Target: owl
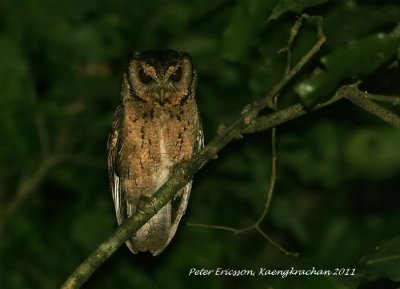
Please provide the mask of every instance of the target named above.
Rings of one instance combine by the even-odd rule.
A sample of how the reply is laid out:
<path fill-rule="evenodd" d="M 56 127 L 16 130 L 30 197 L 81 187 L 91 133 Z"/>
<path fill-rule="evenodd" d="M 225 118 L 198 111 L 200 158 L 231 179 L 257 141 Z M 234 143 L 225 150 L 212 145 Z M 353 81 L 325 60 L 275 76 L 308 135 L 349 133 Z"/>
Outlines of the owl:
<path fill-rule="evenodd" d="M 115 112 L 110 135 L 108 141 L 108 171 L 117 220 L 119 225 L 138 210 L 138 201 L 142 198 L 151 197 L 166 181 L 170 175 L 174 165 L 182 161 L 188 160 L 203 147 L 203 134 L 201 122 L 195 98 L 195 92 L 197 81 L 197 74 L 193 66 L 191 58 L 188 54 L 167 49 L 141 52 L 134 53 L 123 75 L 121 93 L 121 102 Z M 129 249 L 134 253 L 141 251 L 150 251 L 154 256 L 160 254 L 170 242 L 174 235 L 187 206 L 192 184 L 192 181 L 175 194 L 173 198 L 162 208 L 126 242 Z"/>

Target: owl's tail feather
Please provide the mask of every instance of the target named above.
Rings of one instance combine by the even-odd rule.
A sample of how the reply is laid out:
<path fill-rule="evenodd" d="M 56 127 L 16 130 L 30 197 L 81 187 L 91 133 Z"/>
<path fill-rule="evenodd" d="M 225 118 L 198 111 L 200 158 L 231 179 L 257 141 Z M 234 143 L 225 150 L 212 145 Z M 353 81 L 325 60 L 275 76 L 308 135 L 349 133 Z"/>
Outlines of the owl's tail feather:
<path fill-rule="evenodd" d="M 163 246 L 152 252 L 153 255 L 156 256 L 163 252 L 163 251 L 168 245 L 171 241 L 175 234 L 180 221 L 186 210 L 188 201 L 190 194 L 192 183 L 193 182 L 189 182 L 186 186 L 179 191 L 173 199 L 170 207 L 171 213 L 171 226 L 170 226 L 167 239 Z M 176 206 L 174 206 L 174 202 Z"/>
<path fill-rule="evenodd" d="M 179 191 L 173 199 L 175 200 L 170 201 L 142 227 L 137 231 L 136 235 L 129 239 L 126 243 L 129 249 L 135 254 L 141 251 L 150 251 L 155 256 L 160 254 L 170 242 L 175 234 L 180 221 L 185 212 L 190 194 L 192 182 L 189 182 L 186 186 Z M 127 203 L 127 212 L 132 214 L 137 210 L 131 204 Z"/>
<path fill-rule="evenodd" d="M 126 243 L 129 249 L 134 253 L 141 251 L 151 251 L 152 253 L 159 250 L 160 248 L 164 248 L 168 239 L 171 225 L 171 202 L 169 202 L 162 208 L 146 223 L 136 232 L 136 235 L 129 239 Z M 128 206 L 132 206 L 129 203 Z"/>

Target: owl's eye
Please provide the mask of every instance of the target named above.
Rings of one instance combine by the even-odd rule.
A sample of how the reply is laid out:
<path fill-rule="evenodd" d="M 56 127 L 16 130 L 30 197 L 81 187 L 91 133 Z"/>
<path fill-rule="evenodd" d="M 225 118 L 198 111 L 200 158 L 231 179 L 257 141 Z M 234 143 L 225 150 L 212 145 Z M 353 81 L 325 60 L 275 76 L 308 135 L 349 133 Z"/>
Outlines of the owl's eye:
<path fill-rule="evenodd" d="M 143 69 L 140 69 L 138 73 L 140 81 L 145 84 L 149 83 L 152 79 L 149 75 L 145 73 Z"/>
<path fill-rule="evenodd" d="M 182 74 L 182 70 L 180 66 L 176 71 L 171 74 L 170 79 L 171 80 L 175 82 L 179 82 L 181 80 Z"/>

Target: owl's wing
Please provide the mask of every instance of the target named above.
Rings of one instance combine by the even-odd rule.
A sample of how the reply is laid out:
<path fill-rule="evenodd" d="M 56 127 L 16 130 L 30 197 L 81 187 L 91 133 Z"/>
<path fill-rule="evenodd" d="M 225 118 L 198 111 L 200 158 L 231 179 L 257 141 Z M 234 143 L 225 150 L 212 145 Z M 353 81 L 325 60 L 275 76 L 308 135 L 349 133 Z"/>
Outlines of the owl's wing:
<path fill-rule="evenodd" d="M 203 147 L 204 149 L 204 137 L 202 125 L 200 117 L 199 118 L 198 123 L 198 127 L 196 137 L 196 142 L 194 148 L 194 154 L 198 153 Z"/>
<path fill-rule="evenodd" d="M 109 135 L 107 146 L 108 150 L 108 170 L 111 190 L 114 203 L 115 207 L 116 215 L 118 224 L 121 225 L 126 217 L 126 203 L 123 197 L 121 185 L 122 181 L 118 175 L 118 155 L 120 143 L 120 138 L 121 120 L 123 116 L 123 106 L 118 106 L 113 118 L 112 129 Z"/>
<path fill-rule="evenodd" d="M 174 236 L 181 219 L 184 214 L 186 210 L 191 190 L 192 186 L 192 180 L 186 185 L 185 185 L 177 195 L 170 200 L 171 207 L 168 202 L 167 207 L 171 208 L 172 212 L 170 212 L 171 217 L 172 221 L 172 224 L 170 228 L 168 238 L 165 244 L 160 248 L 156 251 L 152 252 L 153 256 L 159 255 L 168 245 Z M 193 153 L 195 154 L 200 151 L 204 146 L 204 138 L 203 131 L 200 118 L 198 121 L 198 127 L 196 131 L 196 134 Z"/>

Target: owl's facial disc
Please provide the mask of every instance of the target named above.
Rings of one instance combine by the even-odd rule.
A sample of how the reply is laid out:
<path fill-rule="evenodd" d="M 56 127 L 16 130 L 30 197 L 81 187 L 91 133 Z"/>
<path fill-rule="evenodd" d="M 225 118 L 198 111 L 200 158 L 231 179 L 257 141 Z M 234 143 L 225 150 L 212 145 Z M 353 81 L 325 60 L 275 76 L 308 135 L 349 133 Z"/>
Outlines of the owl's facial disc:
<path fill-rule="evenodd" d="M 191 86 L 193 81 L 195 81 L 195 73 L 192 67 L 191 57 L 188 54 L 167 49 L 161 50 L 147 51 L 134 54 L 127 71 L 127 81 L 133 99 L 139 99 L 155 107 L 161 107 L 166 108 L 179 105 L 191 94 Z"/>
<path fill-rule="evenodd" d="M 171 50 L 163 50 L 159 51 L 148 51 L 135 55 L 128 69 L 129 75 L 129 83 L 134 97 L 137 97 L 157 107 L 163 107 L 167 108 L 173 106 L 181 104 L 182 100 L 186 98 L 190 93 L 190 88 L 194 75 L 190 58 L 186 53 L 181 53 Z"/>
<path fill-rule="evenodd" d="M 167 106 L 175 104 L 174 98 L 181 96 L 180 90 L 183 90 L 179 87 L 179 83 L 182 79 L 182 67 L 177 64 L 173 66 L 169 66 L 166 71 L 158 71 L 154 69 L 154 67 L 150 66 L 145 63 L 142 63 L 138 71 L 138 78 L 142 84 L 146 88 L 144 100 L 156 102 L 159 106 Z"/>

